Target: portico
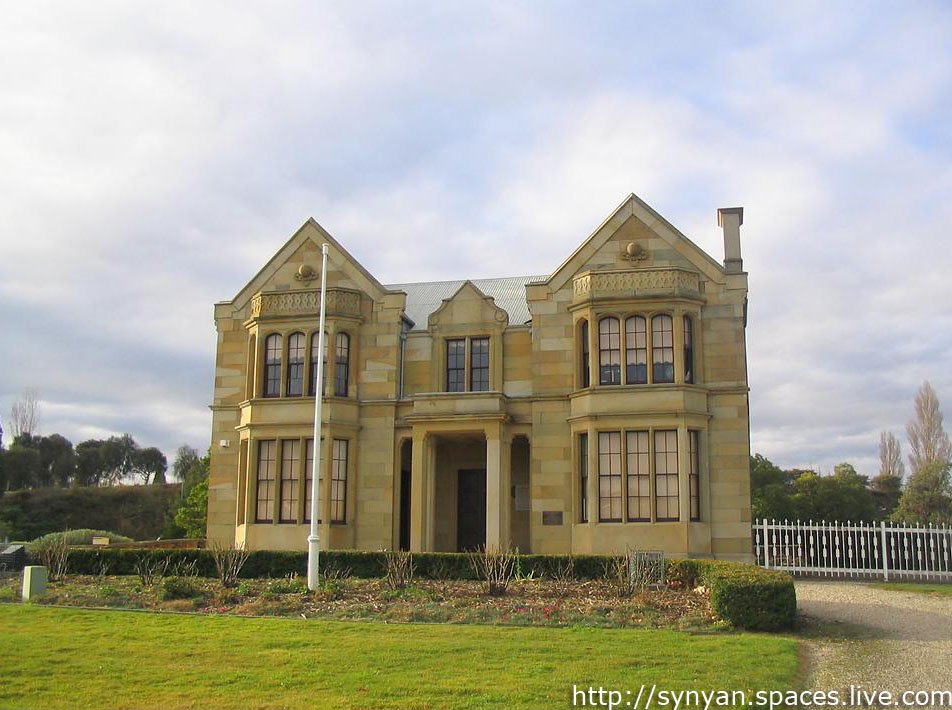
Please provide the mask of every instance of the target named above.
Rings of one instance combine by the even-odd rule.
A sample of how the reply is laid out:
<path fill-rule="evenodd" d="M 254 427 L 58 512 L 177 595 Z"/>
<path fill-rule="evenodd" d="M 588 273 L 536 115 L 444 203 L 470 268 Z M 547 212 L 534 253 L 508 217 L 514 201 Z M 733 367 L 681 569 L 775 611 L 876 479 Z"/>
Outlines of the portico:
<path fill-rule="evenodd" d="M 504 548 L 512 544 L 511 524 L 514 499 L 512 483 L 512 436 L 503 418 L 496 417 L 477 421 L 469 419 L 465 422 L 433 421 L 413 423 L 411 438 L 410 505 L 409 544 L 412 551 L 455 551 L 482 546 Z M 478 524 L 480 515 L 483 519 L 483 534 L 473 534 L 473 526 Z"/>

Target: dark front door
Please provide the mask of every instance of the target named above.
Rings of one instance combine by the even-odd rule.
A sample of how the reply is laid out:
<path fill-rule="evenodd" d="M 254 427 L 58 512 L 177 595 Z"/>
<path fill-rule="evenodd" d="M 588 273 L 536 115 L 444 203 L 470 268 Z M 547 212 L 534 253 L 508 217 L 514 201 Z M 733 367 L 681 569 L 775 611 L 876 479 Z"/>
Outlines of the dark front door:
<path fill-rule="evenodd" d="M 458 471 L 457 508 L 457 551 L 466 551 L 475 550 L 485 545 L 486 539 L 486 469 L 467 469 Z"/>

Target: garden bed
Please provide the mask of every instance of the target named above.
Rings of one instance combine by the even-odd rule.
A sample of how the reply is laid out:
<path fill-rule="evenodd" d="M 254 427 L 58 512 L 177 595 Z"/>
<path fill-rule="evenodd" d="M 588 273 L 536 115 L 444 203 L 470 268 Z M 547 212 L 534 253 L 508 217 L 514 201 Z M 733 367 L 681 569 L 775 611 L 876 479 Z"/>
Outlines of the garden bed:
<path fill-rule="evenodd" d="M 350 578 L 325 581 L 317 592 L 310 593 L 301 579 L 243 580 L 234 588 L 224 588 L 216 579 L 169 577 L 147 585 L 135 576 L 70 576 L 64 581 L 50 582 L 47 594 L 37 600 L 37 604 L 255 616 L 286 616 L 346 620 L 371 620 L 398 623 L 412 622 L 533 626 L 574 626 L 708 630 L 726 626 L 712 612 L 707 595 L 687 590 L 650 590 L 630 596 L 620 596 L 615 586 L 603 580 L 557 583 L 550 580 L 522 580 L 513 582 L 505 596 L 489 596 L 483 583 L 464 580 L 416 580 L 405 589 L 391 590 L 384 580 Z M 19 600 L 18 580 L 8 580 L 0 589 L 0 601 Z"/>

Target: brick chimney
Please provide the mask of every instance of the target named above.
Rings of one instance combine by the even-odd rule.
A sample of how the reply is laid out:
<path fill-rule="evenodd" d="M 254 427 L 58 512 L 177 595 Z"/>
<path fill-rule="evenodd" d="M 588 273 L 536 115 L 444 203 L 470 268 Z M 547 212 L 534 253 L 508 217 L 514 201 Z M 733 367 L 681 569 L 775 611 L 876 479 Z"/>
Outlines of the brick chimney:
<path fill-rule="evenodd" d="M 741 255 L 740 238 L 740 227 L 743 223 L 743 207 L 733 207 L 731 208 L 721 208 L 717 209 L 718 219 L 718 224 L 723 230 L 725 255 L 724 262 L 725 270 L 729 273 L 743 273 L 743 263 Z"/>

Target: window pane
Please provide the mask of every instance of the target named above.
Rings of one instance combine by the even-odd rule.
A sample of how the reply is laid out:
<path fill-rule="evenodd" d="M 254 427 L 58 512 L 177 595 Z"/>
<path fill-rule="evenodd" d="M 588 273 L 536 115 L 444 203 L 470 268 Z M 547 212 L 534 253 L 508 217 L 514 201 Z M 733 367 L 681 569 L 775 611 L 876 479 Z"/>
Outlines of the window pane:
<path fill-rule="evenodd" d="M 587 320 L 582 320 L 579 327 L 580 353 L 580 362 L 581 384 L 582 388 L 590 386 L 590 355 L 589 332 L 589 325 Z"/>
<path fill-rule="evenodd" d="M 579 453 L 578 468 L 580 476 L 579 480 L 580 490 L 580 514 L 579 518 L 581 522 L 588 522 L 588 479 L 589 475 L 588 468 L 588 434 L 580 434 L 578 439 L 579 443 L 578 449 Z"/>
<path fill-rule="evenodd" d="M 283 523 L 297 523 L 300 479 L 300 440 L 283 440 L 282 445 L 281 480 L 280 496 L 281 496 L 279 521 Z"/>
<path fill-rule="evenodd" d="M 677 456 L 677 431 L 656 431 L 654 435 L 655 451 L 655 481 L 657 520 L 679 520 L 679 490 Z"/>
<path fill-rule="evenodd" d="M 313 439 L 307 439 L 305 447 L 305 498 L 304 521 L 309 523 L 311 519 L 312 490 L 313 474 L 313 460 L 314 452 Z M 322 467 L 318 484 L 320 488 L 324 479 L 324 471 Z M 322 522 L 319 517 L 318 522 Z"/>
<path fill-rule="evenodd" d="M 626 383 L 631 384 L 642 384 L 647 383 L 647 331 L 645 317 L 635 316 L 626 320 Z"/>
<path fill-rule="evenodd" d="M 684 332 L 684 361 L 685 383 L 694 383 L 694 349 L 693 322 L 690 317 L 686 316 L 683 318 Z"/>
<path fill-rule="evenodd" d="M 276 442 L 272 440 L 259 441 L 258 452 L 256 507 L 255 521 L 263 523 L 273 522 L 273 513 L 275 490 L 275 464 Z"/>
<path fill-rule="evenodd" d="M 600 432 L 598 436 L 599 456 L 599 521 L 621 522 L 622 516 L 621 465 L 621 432 Z"/>
<path fill-rule="evenodd" d="M 690 520 L 695 521 L 700 521 L 700 501 L 699 478 L 700 469 L 699 460 L 699 431 L 688 431 L 689 455 L 689 472 L 690 512 Z"/>
<path fill-rule="evenodd" d="M 652 318 L 652 358 L 653 366 L 652 371 L 653 383 L 669 383 L 674 382 L 673 341 L 673 322 L 670 315 L 657 315 Z"/>
<path fill-rule="evenodd" d="M 305 338 L 303 333 L 293 333 L 288 338 L 288 358 L 287 381 L 286 392 L 287 396 L 301 396 L 303 392 L 305 345 Z"/>
<path fill-rule="evenodd" d="M 471 376 L 471 391 L 489 391 L 489 338 L 472 338 L 470 342 Z"/>
<path fill-rule="evenodd" d="M 280 379 L 282 338 L 279 334 L 270 334 L 265 341 L 265 369 L 263 387 L 263 396 L 268 397 L 278 397 L 280 393 Z"/>
<path fill-rule="evenodd" d="M 346 496 L 348 453 L 348 440 L 334 439 L 333 443 L 331 481 L 331 494 L 330 498 L 331 508 L 331 523 L 346 523 Z"/>
<path fill-rule="evenodd" d="M 446 370 L 446 391 L 451 392 L 461 392 L 465 390 L 465 339 L 446 340 L 447 367 Z"/>
<path fill-rule="evenodd" d="M 627 432 L 628 494 L 628 520 L 633 521 L 650 521 L 650 472 L 648 466 L 649 454 L 648 447 L 649 439 L 647 431 Z"/>
<path fill-rule="evenodd" d="M 621 383 L 620 332 L 619 319 L 612 317 L 608 317 L 599 321 L 599 380 L 601 385 L 614 385 Z"/>
<path fill-rule="evenodd" d="M 319 342 L 319 333 L 314 333 L 311 337 L 310 362 L 310 373 L 309 396 L 314 396 L 316 393 L 317 369 L 319 351 L 320 347 Z M 328 336 L 325 332 L 323 346 L 323 353 L 322 364 L 324 380 L 322 390 L 326 394 L 327 386 L 326 380 L 327 372 L 327 362 Z"/>
<path fill-rule="evenodd" d="M 335 355 L 335 370 L 334 377 L 335 385 L 334 392 L 335 396 L 346 397 L 348 394 L 349 370 L 349 334 L 341 332 L 337 334 L 336 338 Z"/>

